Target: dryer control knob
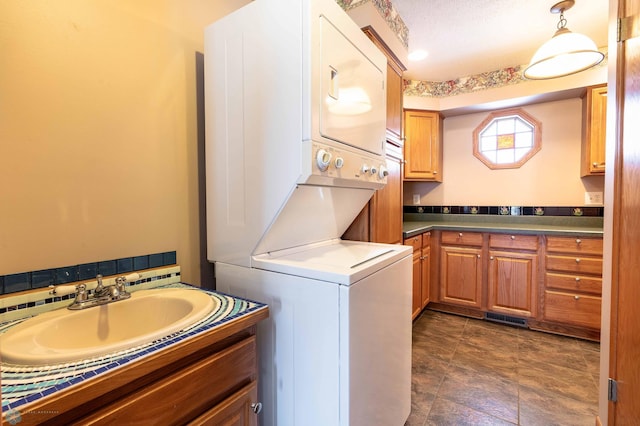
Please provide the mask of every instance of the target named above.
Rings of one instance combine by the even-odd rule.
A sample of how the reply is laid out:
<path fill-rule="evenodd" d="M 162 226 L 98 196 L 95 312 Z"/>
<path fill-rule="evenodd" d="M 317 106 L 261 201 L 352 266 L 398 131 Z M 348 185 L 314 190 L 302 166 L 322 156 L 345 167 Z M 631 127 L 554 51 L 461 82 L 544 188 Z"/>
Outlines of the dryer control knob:
<path fill-rule="evenodd" d="M 344 159 L 341 157 L 337 157 L 335 161 L 335 167 L 338 169 L 342 168 L 344 164 Z"/>
<path fill-rule="evenodd" d="M 383 179 L 388 176 L 389 173 L 386 167 L 382 165 L 379 168 L 379 178 L 382 179 Z"/>
<path fill-rule="evenodd" d="M 370 169 L 368 165 L 367 164 L 363 164 L 361 168 L 361 172 L 363 173 L 367 173 Z"/>
<path fill-rule="evenodd" d="M 318 168 L 322 171 L 326 171 L 328 169 L 330 162 L 331 164 L 331 160 L 332 154 L 327 151 L 323 149 L 319 149 L 317 152 L 316 157 L 316 163 Z"/>

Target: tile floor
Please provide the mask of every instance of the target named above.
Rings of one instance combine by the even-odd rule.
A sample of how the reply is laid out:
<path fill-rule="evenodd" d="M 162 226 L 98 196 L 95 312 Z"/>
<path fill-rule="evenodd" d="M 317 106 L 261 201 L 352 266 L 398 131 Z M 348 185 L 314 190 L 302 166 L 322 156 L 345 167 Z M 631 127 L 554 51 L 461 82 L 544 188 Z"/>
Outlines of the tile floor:
<path fill-rule="evenodd" d="M 413 342 L 412 410 L 405 426 L 444 425 L 531 425 L 594 426 L 597 412 L 598 396 L 599 344 L 495 323 L 436 312 L 427 309 L 413 323 Z"/>

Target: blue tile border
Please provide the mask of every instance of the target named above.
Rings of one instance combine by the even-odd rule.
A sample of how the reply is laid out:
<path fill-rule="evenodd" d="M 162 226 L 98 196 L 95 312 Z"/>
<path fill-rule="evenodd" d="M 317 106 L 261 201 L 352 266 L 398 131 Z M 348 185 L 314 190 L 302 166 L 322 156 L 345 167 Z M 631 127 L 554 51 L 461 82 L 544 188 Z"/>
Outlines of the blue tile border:
<path fill-rule="evenodd" d="M 2 375 L 4 379 L 19 380 L 27 386 L 23 389 L 3 384 L 2 393 L 3 397 L 2 406 L 2 413 L 9 413 L 13 410 L 18 410 L 24 405 L 44 397 L 54 392 L 65 389 L 74 384 L 81 382 L 118 367 L 137 360 L 145 356 L 194 336 L 222 325 L 233 319 L 238 318 L 264 308 L 265 304 L 209 290 L 197 289 L 206 293 L 220 302 L 218 308 L 201 321 L 180 331 L 140 346 L 101 357 L 62 364 L 36 368 L 30 367 L 3 365 Z M 185 283 L 177 283 L 157 288 L 185 288 L 193 287 Z"/>
<path fill-rule="evenodd" d="M 0 294 L 9 294 L 27 290 L 42 288 L 52 284 L 59 284 L 94 279 L 98 273 L 107 276 L 130 272 L 136 270 L 175 265 L 177 257 L 176 250 L 167 252 L 109 260 L 98 261 L 79 265 L 63 266 L 49 269 L 16 273 L 0 276 Z"/>
<path fill-rule="evenodd" d="M 403 206 L 403 213 L 424 213 L 447 214 L 495 215 L 508 216 L 555 216 L 578 217 L 604 217 L 604 207 L 578 206 L 571 207 L 563 206 L 558 207 L 552 206 L 447 206 Z"/>

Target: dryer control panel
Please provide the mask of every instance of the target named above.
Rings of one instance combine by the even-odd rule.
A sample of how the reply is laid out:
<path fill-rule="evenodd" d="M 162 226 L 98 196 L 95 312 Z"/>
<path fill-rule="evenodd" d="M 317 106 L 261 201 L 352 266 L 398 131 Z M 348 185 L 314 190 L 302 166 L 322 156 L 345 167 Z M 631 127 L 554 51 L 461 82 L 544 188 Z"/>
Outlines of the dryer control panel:
<path fill-rule="evenodd" d="M 314 178 L 329 178 L 330 183 L 323 179 L 322 184 L 326 184 L 339 186 L 370 187 L 374 189 L 380 188 L 386 184 L 388 172 L 384 158 L 364 152 L 357 152 L 329 145 L 313 142 L 312 147 L 312 162 L 310 183 L 317 183 Z"/>

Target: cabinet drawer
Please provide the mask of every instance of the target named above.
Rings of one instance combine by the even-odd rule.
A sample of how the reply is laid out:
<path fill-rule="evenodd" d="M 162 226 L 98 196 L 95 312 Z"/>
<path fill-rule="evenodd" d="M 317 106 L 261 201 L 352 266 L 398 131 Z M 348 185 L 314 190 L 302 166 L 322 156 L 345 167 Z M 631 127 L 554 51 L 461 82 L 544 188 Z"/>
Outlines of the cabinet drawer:
<path fill-rule="evenodd" d="M 599 238 L 563 237 L 553 236 L 547 236 L 547 252 L 556 252 L 580 254 L 586 254 L 601 255 L 603 252 L 603 240 Z"/>
<path fill-rule="evenodd" d="M 422 234 L 422 246 L 423 248 L 430 247 L 431 233 L 432 232 L 427 232 Z"/>
<path fill-rule="evenodd" d="M 576 325 L 596 329 L 600 329 L 601 301 L 601 297 L 580 295 L 568 293 L 549 291 L 545 291 L 545 296 L 544 319 L 546 320 Z"/>
<path fill-rule="evenodd" d="M 414 251 L 419 250 L 422 248 L 422 240 L 423 236 L 422 234 L 420 235 L 416 235 L 416 236 L 404 239 L 404 245 L 411 246 L 412 246 Z"/>
<path fill-rule="evenodd" d="M 483 242 L 483 238 L 481 233 L 473 232 L 463 232 L 447 231 L 443 231 L 441 238 L 442 244 L 457 245 L 481 246 Z"/>
<path fill-rule="evenodd" d="M 114 424 L 148 424 L 150 418 L 157 424 L 184 424 L 221 400 L 231 391 L 255 380 L 257 373 L 256 340 L 255 335 L 244 340 L 171 375 L 162 378 L 139 391 L 125 396 L 114 403 L 98 410 L 81 421 L 81 425 Z"/>
<path fill-rule="evenodd" d="M 504 234 L 491 234 L 489 238 L 489 244 L 490 248 L 502 248 L 537 251 L 538 247 L 538 237 L 530 235 Z"/>
<path fill-rule="evenodd" d="M 602 290 L 602 278 L 573 275 L 550 273 L 546 273 L 546 287 L 550 288 L 595 294 L 596 295 L 600 295 Z"/>
<path fill-rule="evenodd" d="M 589 274 L 602 275 L 602 258 L 594 258 L 575 256 L 564 256 L 546 255 L 546 269 L 550 270 Z"/>

